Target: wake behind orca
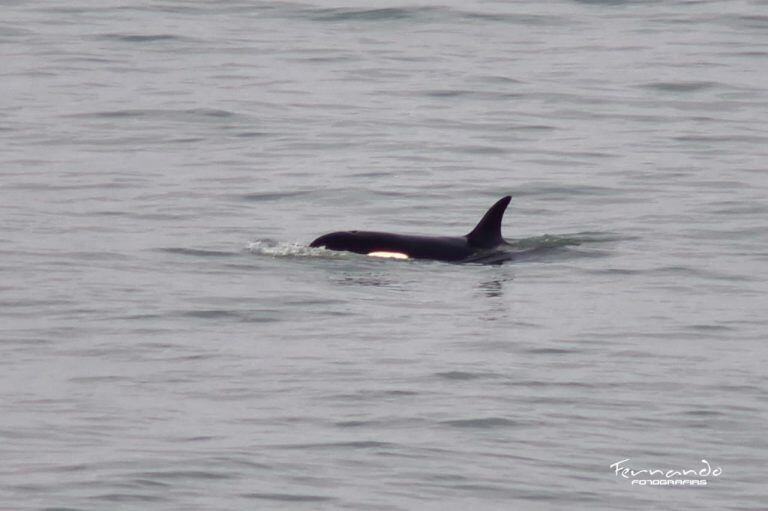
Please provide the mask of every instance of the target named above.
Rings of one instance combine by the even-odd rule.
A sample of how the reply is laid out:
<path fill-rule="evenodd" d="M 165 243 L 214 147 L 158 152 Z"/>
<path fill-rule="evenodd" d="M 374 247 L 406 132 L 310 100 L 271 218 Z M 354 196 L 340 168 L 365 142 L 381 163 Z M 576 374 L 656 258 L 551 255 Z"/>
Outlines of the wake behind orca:
<path fill-rule="evenodd" d="M 464 236 L 448 237 L 407 235 L 368 231 L 343 231 L 326 234 L 314 240 L 309 247 L 323 247 L 329 250 L 345 251 L 374 256 L 400 258 L 427 259 L 450 262 L 499 263 L 512 258 L 514 254 L 509 251 L 510 245 L 503 238 L 501 232 L 502 219 L 511 197 L 505 196 L 494 204 L 471 232 Z"/>

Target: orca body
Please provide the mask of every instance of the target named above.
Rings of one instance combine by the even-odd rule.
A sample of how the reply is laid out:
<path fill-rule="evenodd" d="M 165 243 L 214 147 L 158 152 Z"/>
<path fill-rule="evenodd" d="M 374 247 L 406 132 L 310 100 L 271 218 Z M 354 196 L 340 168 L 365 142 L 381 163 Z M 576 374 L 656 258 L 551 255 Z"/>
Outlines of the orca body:
<path fill-rule="evenodd" d="M 506 196 L 498 201 L 491 207 L 473 230 L 468 235 L 453 237 L 445 237 L 406 235 L 368 231 L 344 231 L 329 233 L 318 238 L 311 243 L 309 247 L 323 247 L 329 250 L 346 251 L 362 254 L 384 257 L 427 259 L 451 262 L 499 262 L 503 260 L 504 248 L 508 243 L 502 238 L 501 231 L 502 217 L 512 197 Z"/>

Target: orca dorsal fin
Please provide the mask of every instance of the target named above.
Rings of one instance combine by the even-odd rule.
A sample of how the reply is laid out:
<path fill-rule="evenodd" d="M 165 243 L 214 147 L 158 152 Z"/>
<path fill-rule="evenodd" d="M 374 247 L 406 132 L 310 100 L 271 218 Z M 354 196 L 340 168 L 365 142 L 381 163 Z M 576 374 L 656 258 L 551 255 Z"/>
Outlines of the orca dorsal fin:
<path fill-rule="evenodd" d="M 494 204 L 486 213 L 477 225 L 466 237 L 470 245 L 480 248 L 492 248 L 504 243 L 501 233 L 501 224 L 506 209 L 511 200 L 511 196 L 505 196 Z"/>

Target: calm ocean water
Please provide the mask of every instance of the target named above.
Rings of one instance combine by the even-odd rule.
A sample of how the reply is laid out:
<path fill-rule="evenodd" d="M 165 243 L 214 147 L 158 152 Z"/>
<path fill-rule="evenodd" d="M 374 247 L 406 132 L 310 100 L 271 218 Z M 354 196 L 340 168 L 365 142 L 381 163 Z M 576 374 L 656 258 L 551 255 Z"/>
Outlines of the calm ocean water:
<path fill-rule="evenodd" d="M 29 1 L 0 1 L 0 510 L 476 509 L 766 509 L 768 449 L 768 306 L 768 1 L 379 2 L 135 1 Z M 305 248 L 318 235 L 343 228 L 457 236 L 469 231 L 495 199 L 512 194 L 503 234 L 537 255 L 499 266 L 382 260 Z M 614 468 L 702 470 L 711 463 L 705 487 L 662 487 Z"/>

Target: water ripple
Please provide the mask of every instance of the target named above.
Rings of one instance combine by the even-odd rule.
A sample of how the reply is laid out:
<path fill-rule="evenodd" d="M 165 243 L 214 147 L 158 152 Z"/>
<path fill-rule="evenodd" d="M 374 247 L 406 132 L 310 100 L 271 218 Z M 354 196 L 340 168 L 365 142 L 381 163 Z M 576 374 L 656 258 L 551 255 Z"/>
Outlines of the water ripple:
<path fill-rule="evenodd" d="M 193 39 L 172 34 L 104 34 L 97 37 L 104 40 L 112 40 L 131 43 L 145 43 L 171 41 L 176 41 L 191 42 Z"/>
<path fill-rule="evenodd" d="M 510 428 L 529 427 L 534 425 L 532 421 L 527 421 L 513 420 L 500 417 L 489 417 L 485 418 L 465 419 L 441 421 L 440 424 L 459 428 L 482 429 L 503 428 Z"/>
<path fill-rule="evenodd" d="M 241 494 L 242 498 L 261 500 L 266 500 L 282 502 L 331 502 L 337 500 L 336 498 L 327 496 L 319 495 L 296 494 L 280 493 L 245 493 Z"/>

